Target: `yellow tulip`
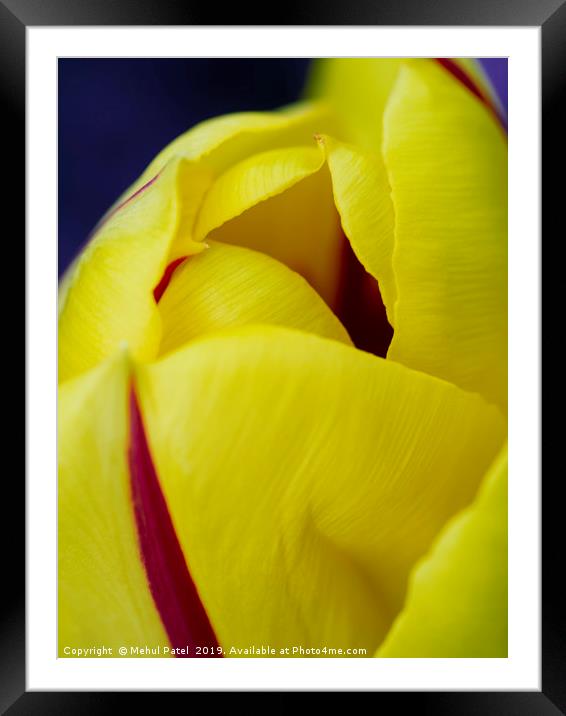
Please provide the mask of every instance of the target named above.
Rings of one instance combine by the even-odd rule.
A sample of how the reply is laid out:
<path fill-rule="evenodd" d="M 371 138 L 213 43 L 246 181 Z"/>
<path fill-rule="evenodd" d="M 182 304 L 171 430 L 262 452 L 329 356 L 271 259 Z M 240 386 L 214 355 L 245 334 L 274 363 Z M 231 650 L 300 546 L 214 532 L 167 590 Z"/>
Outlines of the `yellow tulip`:
<path fill-rule="evenodd" d="M 315 99 L 276 112 L 229 115 L 200 124 L 170 144 L 107 214 L 59 287 L 59 655 L 139 656 L 507 656 L 506 339 L 506 138 L 487 84 L 471 61 L 334 60 L 318 64 L 309 89 Z"/>

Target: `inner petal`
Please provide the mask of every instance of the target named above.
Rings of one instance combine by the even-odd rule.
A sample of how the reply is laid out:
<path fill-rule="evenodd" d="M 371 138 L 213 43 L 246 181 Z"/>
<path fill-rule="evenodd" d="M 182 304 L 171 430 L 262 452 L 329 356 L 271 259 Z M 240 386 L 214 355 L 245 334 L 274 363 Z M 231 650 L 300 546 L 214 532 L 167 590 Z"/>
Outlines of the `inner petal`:
<path fill-rule="evenodd" d="M 324 164 L 320 169 L 283 192 L 256 205 L 212 231 L 207 237 L 212 240 L 248 247 L 271 256 L 303 276 L 339 318 L 356 346 L 384 357 L 392 336 L 392 329 L 388 322 L 376 279 L 366 272 L 353 251 L 342 229 L 340 216 L 336 208 L 328 165 Z"/>
<path fill-rule="evenodd" d="M 331 308 L 335 308 L 338 298 L 342 244 L 342 239 L 339 216 L 333 201 L 331 179 L 325 164 L 321 169 L 283 192 L 254 206 L 210 233 L 209 239 L 244 246 L 268 254 L 302 275 L 317 291 Z"/>
<path fill-rule="evenodd" d="M 313 288 L 297 273 L 263 253 L 237 246 L 209 241 L 209 248 L 197 257 L 190 257 L 176 270 L 158 305 L 162 323 L 161 355 L 176 349 L 201 335 L 225 328 L 257 323 L 287 326 L 349 343 L 348 334 L 337 318 Z"/>

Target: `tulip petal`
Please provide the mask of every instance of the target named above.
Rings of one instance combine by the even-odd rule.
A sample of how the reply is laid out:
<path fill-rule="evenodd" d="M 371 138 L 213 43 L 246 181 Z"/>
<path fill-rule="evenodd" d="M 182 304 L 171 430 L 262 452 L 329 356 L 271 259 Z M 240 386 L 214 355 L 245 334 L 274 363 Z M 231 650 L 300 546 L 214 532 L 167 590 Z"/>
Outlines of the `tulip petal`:
<path fill-rule="evenodd" d="M 398 76 L 399 71 L 405 60 L 401 58 L 326 58 L 313 62 L 310 76 L 307 83 L 307 96 L 324 100 L 338 119 L 344 138 L 361 148 L 379 152 L 382 144 L 383 130 L 383 114 Z M 452 58 L 448 61 L 469 76 L 499 116 L 503 116 L 504 112 L 496 93 L 479 62 L 472 58 Z M 423 61 L 432 64 L 442 60 L 438 58 L 430 58 Z M 451 77 L 451 81 L 458 83 L 458 79 Z"/>
<path fill-rule="evenodd" d="M 124 195 L 130 195 L 159 172 L 173 158 L 183 157 L 193 162 L 199 162 L 218 175 L 249 156 L 269 150 L 306 144 L 312 142 L 312 135 L 317 132 L 334 132 L 337 126 L 327 103 L 321 101 L 315 102 L 304 101 L 274 112 L 250 112 L 229 114 L 213 118 L 200 123 L 175 139 L 153 160 L 141 176 Z"/>
<path fill-rule="evenodd" d="M 307 87 L 307 95 L 324 99 L 340 119 L 341 127 L 347 140 L 362 148 L 380 152 L 381 146 L 383 112 L 399 71 L 401 61 L 397 58 L 326 58 L 313 64 L 313 68 Z"/>
<path fill-rule="evenodd" d="M 392 267 L 392 259 L 394 235 L 394 221 L 391 192 L 383 162 L 379 154 L 359 149 L 326 136 L 320 136 L 319 141 L 327 159 L 332 179 L 334 197 L 341 219 L 342 227 L 358 259 L 367 271 L 377 280 L 390 323 L 394 326 L 394 317 L 393 313 L 396 297 L 396 290 Z"/>
<path fill-rule="evenodd" d="M 376 655 L 382 657 L 507 657 L 507 449 L 505 448 L 491 467 L 474 504 L 455 517 L 442 531 L 431 550 L 411 575 L 406 604 Z"/>
<path fill-rule="evenodd" d="M 200 211 L 195 230 L 196 240 L 201 240 L 216 228 L 260 202 L 279 194 L 306 177 L 312 175 L 321 168 L 324 158 L 314 145 L 272 150 L 255 155 L 233 166 L 217 179 L 206 196 Z"/>
<path fill-rule="evenodd" d="M 253 157 L 232 169 L 213 186 L 205 201 L 202 214 L 207 220 L 206 229 L 221 222 L 208 220 L 216 213 L 225 222 L 209 234 L 210 239 L 226 243 L 240 245 L 268 254 L 304 277 L 322 297 L 331 308 L 335 307 L 339 289 L 341 259 L 344 248 L 339 216 L 334 203 L 330 175 L 322 154 L 310 136 L 311 147 L 275 151 Z M 199 237 L 205 229 L 204 222 Z"/>
<path fill-rule="evenodd" d="M 384 116 L 384 156 L 392 189 L 395 218 L 395 240 L 393 266 L 397 289 L 394 332 L 388 358 L 451 381 L 468 390 L 476 391 L 505 407 L 507 391 L 507 149 L 503 131 L 489 109 L 438 64 L 416 59 L 402 68 Z"/>
<path fill-rule="evenodd" d="M 136 368 L 136 387 L 157 472 L 186 561 L 221 646 L 244 647 L 252 642 L 282 648 L 289 646 L 348 648 L 363 647 L 373 654 L 403 603 L 408 574 L 415 561 L 424 554 L 447 519 L 471 502 L 484 473 L 503 441 L 504 427 L 498 409 L 452 385 L 344 345 L 309 334 L 275 327 L 247 327 L 200 339 L 154 364 Z"/>
<path fill-rule="evenodd" d="M 209 181 L 209 176 L 185 162 L 172 162 L 144 189 L 110 216 L 95 235 L 64 279 L 61 293 L 59 319 L 59 382 L 64 381 L 90 369 L 112 354 L 120 344 L 127 343 L 133 356 L 147 360 L 155 356 L 161 337 L 160 317 L 155 304 L 153 292 L 170 260 L 177 257 L 174 247 L 181 221 L 189 221 Z M 190 240 L 182 244 L 181 251 L 186 254 L 197 253 L 205 247 Z M 180 193 L 192 191 L 191 197 L 185 201 Z"/>
<path fill-rule="evenodd" d="M 127 460 L 129 420 L 128 415 L 129 368 L 125 355 L 121 353 L 90 372 L 61 386 L 59 396 L 58 427 L 59 481 L 58 485 L 59 591 L 59 656 L 65 656 L 64 647 L 108 647 L 113 649 L 111 656 L 119 656 L 118 647 L 167 645 L 168 641 L 153 601 L 140 555 L 130 488 L 130 477 Z"/>
<path fill-rule="evenodd" d="M 168 287 L 158 305 L 163 327 L 160 355 L 167 353 L 200 335 L 228 327 L 257 323 L 288 326 L 350 343 L 347 332 L 321 298 L 302 277 L 266 255 L 240 247 L 211 242 L 210 248 L 197 256 L 192 257 L 176 270 Z"/>

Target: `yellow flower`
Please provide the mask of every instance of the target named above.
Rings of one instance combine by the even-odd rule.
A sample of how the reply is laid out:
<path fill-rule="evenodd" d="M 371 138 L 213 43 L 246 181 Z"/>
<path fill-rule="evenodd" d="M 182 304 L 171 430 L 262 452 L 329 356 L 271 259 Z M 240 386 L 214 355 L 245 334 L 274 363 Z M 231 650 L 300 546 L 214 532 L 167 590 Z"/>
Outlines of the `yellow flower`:
<path fill-rule="evenodd" d="M 60 290 L 59 341 L 59 648 L 83 646 L 135 649 L 126 654 L 196 656 L 248 656 L 263 646 L 276 656 L 340 656 L 505 656 L 507 648 L 506 403 L 506 138 L 476 67 L 467 62 L 334 60 L 320 66 L 311 91 L 323 98 L 272 113 L 230 115 L 202 123 L 170 144 L 110 212 L 65 277 Z"/>

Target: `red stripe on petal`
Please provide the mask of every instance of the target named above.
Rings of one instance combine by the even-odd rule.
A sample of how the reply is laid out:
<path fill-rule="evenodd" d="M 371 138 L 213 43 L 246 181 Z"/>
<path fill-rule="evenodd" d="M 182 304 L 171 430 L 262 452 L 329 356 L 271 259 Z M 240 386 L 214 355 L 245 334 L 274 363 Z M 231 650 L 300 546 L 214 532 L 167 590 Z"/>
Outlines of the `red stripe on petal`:
<path fill-rule="evenodd" d="M 151 456 L 136 395 L 132 388 L 130 396 L 130 441 L 128 454 L 131 483 L 131 492 L 141 554 L 153 599 L 173 648 L 188 648 L 190 653 L 181 655 L 185 657 L 196 657 L 196 646 L 213 647 L 212 651 L 217 651 L 218 641 L 188 568 L 175 531 Z M 202 654 L 203 658 L 220 658 L 222 653 Z"/>
<path fill-rule="evenodd" d="M 156 181 L 159 176 L 159 173 L 152 178 L 133 193 L 117 206 L 111 213 L 112 215 L 128 204 L 134 199 L 144 192 L 148 188 Z"/>
<path fill-rule="evenodd" d="M 176 268 L 187 259 L 187 256 L 183 256 L 171 262 L 166 268 L 161 279 L 153 291 L 155 301 L 158 303 L 169 284 L 173 274 Z"/>
<path fill-rule="evenodd" d="M 125 206 L 141 194 L 155 182 L 159 178 L 159 173 L 119 204 L 104 215 L 89 234 L 87 237 L 86 241 L 88 241 L 97 234 L 100 230 L 109 220 L 112 217 Z"/>
<path fill-rule="evenodd" d="M 483 91 L 471 76 L 466 73 L 462 67 L 452 59 L 446 58 L 435 58 L 436 62 L 451 74 L 473 94 L 481 102 L 486 106 L 495 117 L 502 128 L 506 131 L 506 124 L 498 109 L 489 97 Z"/>

